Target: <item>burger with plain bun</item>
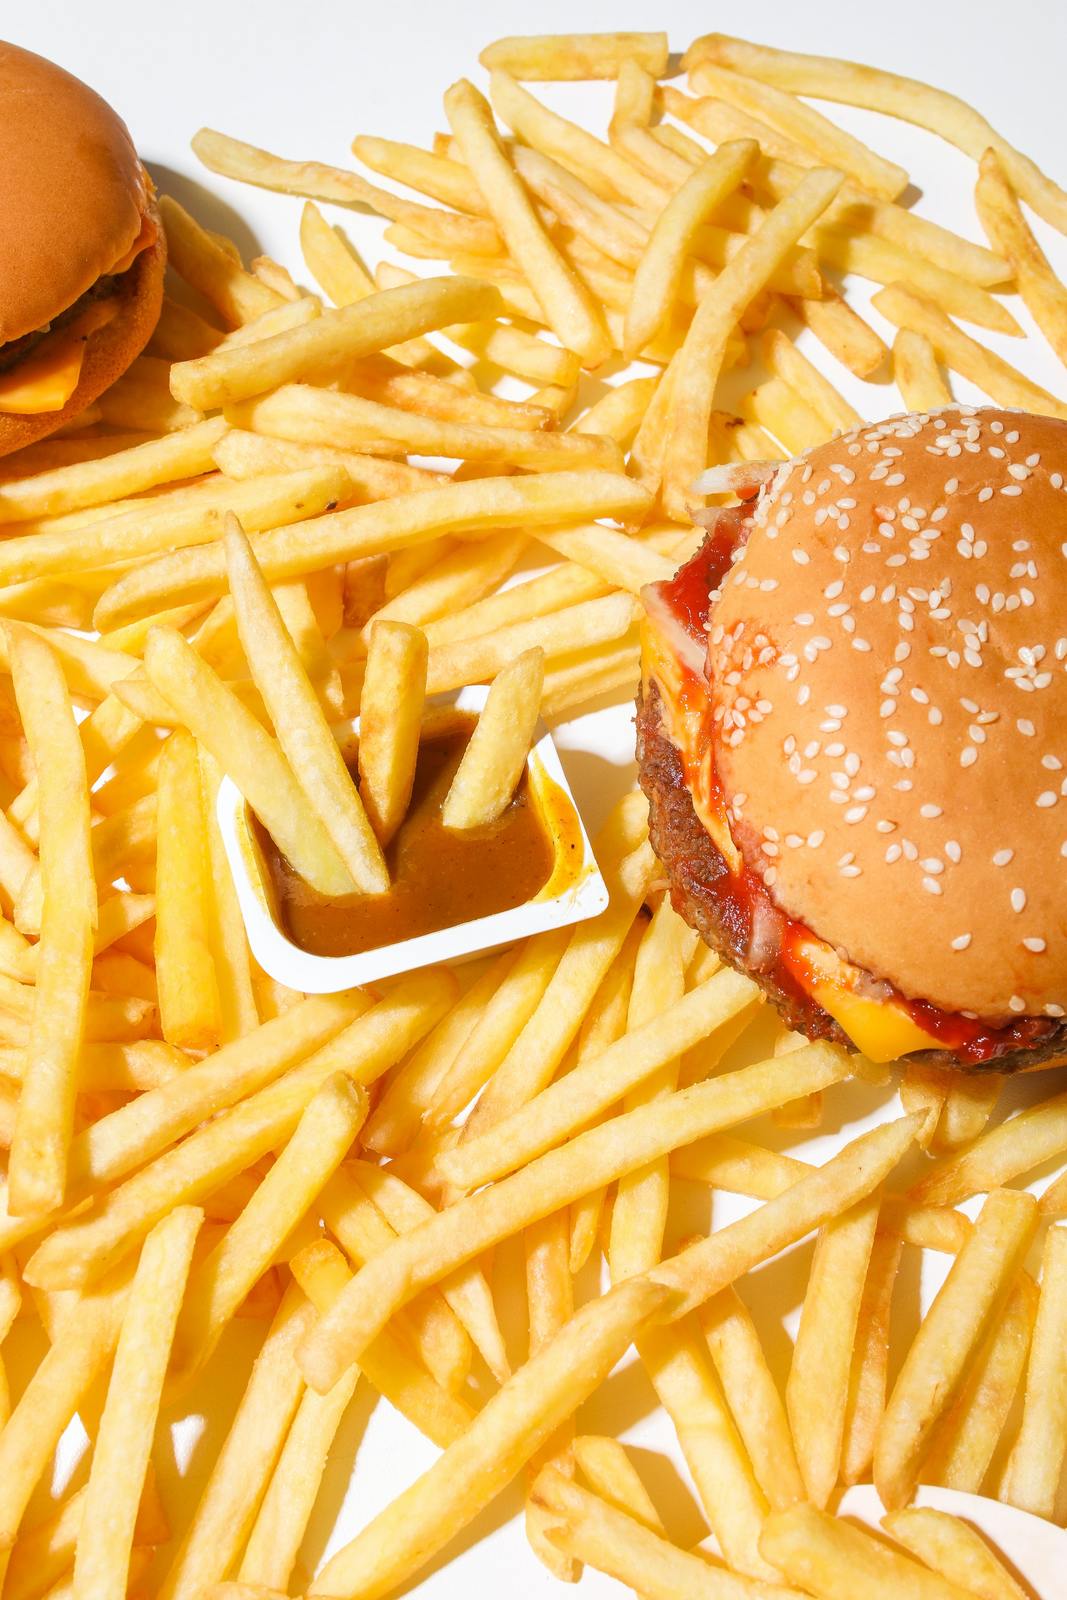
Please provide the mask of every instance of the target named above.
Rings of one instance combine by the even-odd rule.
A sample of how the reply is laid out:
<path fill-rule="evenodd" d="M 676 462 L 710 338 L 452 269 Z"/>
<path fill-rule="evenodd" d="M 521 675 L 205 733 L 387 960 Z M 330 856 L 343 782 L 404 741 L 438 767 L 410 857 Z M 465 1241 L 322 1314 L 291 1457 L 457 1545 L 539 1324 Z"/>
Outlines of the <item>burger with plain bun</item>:
<path fill-rule="evenodd" d="M 936 1065 L 1008 1071 L 1067 1057 L 1067 424 L 1049 417 L 961 406 L 858 428 L 783 464 L 723 469 L 701 487 L 736 490 L 741 504 L 709 511 L 705 545 L 673 580 L 647 589 L 643 682 L 637 722 L 641 779 L 650 802 L 652 841 L 669 875 L 675 905 L 725 958 L 760 982 L 789 1025 L 808 1037 L 835 1040 L 881 1061 L 904 1057 Z"/>
<path fill-rule="evenodd" d="M 126 370 L 150 338 L 160 312 L 166 252 L 151 185 L 123 122 L 95 92 L 56 65 L 11 44 L 0 42 L 0 456 L 31 443 L 73 420 Z"/>

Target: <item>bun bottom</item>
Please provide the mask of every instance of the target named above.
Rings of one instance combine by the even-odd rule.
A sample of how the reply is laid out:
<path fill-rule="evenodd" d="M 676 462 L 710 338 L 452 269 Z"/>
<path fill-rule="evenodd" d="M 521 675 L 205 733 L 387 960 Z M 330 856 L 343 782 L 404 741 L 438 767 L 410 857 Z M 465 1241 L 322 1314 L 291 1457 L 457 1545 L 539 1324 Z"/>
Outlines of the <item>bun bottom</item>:
<path fill-rule="evenodd" d="M 0 457 L 44 438 L 73 421 L 127 370 L 148 342 L 158 322 L 162 301 L 167 248 L 161 224 L 155 242 L 140 253 L 118 283 L 119 313 L 88 340 L 78 385 L 62 410 L 36 415 L 0 414 Z"/>

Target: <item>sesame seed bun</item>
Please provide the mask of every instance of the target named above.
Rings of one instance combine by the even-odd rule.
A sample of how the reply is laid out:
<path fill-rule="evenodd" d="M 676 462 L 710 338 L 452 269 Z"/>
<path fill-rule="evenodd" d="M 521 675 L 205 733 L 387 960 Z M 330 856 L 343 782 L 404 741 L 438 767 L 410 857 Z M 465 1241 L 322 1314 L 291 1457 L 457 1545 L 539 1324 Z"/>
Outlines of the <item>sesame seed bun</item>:
<path fill-rule="evenodd" d="M 0 414 L 0 455 L 41 438 L 72 420 L 124 371 L 149 339 L 161 306 L 165 247 L 149 181 L 124 123 L 99 95 L 61 68 L 31 52 L 0 41 L 0 348 L 39 331 L 62 316 L 102 279 L 113 275 L 121 306 L 117 316 L 88 340 L 81 378 L 73 397 L 61 411 L 35 415 Z M 129 256 L 142 239 L 150 241 L 129 266 Z"/>
<path fill-rule="evenodd" d="M 1067 423 L 1014 412 L 960 407 L 859 428 L 784 465 L 758 499 L 749 540 L 725 579 L 709 620 L 708 662 L 718 770 L 734 840 L 781 908 L 874 977 L 890 981 L 904 996 L 995 1022 L 1064 1015 L 1067 994 Z"/>

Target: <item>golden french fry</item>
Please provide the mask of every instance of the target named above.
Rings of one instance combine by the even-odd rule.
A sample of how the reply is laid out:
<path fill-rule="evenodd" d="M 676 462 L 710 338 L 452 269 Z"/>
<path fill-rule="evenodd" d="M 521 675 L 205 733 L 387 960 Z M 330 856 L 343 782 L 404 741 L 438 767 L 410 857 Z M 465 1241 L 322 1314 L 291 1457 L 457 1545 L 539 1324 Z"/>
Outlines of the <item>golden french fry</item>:
<path fill-rule="evenodd" d="M 595 433 L 614 438 L 624 450 L 631 444 L 658 383 L 654 377 L 630 379 L 612 387 L 572 425 L 574 431 Z"/>
<path fill-rule="evenodd" d="M 220 313 L 226 325 L 236 327 L 283 304 L 281 297 L 242 267 L 239 256 L 229 251 L 170 196 L 163 195 L 159 203 L 167 239 L 169 264 Z"/>
<path fill-rule="evenodd" d="M 287 1290 L 258 1356 L 233 1421 L 195 1511 L 159 1588 L 160 1600 L 195 1600 L 209 1584 L 220 1581 L 232 1566 L 251 1529 L 260 1502 L 299 1405 L 304 1386 L 294 1359 L 295 1346 L 314 1318 L 314 1310 L 294 1282 Z"/>
<path fill-rule="evenodd" d="M 869 1480 L 877 1435 L 885 1407 L 889 1353 L 889 1334 L 893 1294 L 904 1241 L 894 1233 L 876 1233 L 871 1251 L 858 1314 L 841 1454 L 841 1478 L 848 1485 Z"/>
<path fill-rule="evenodd" d="M 929 1507 L 915 1507 L 887 1514 L 882 1520 L 887 1532 L 928 1567 L 979 1600 L 1026 1600 L 1024 1591 L 980 1533 L 962 1519 Z"/>
<path fill-rule="evenodd" d="M 632 294 L 625 318 L 625 353 L 632 357 L 649 343 L 667 319 L 678 296 L 684 264 L 693 249 L 701 226 L 709 220 L 726 196 L 738 187 L 758 155 L 758 146 L 752 141 L 738 141 L 723 145 L 686 179 L 657 218 L 634 276 Z"/>
<path fill-rule="evenodd" d="M 1067 405 L 1027 377 L 1002 358 L 963 332 L 933 303 L 913 292 L 904 284 L 896 283 L 880 290 L 872 297 L 872 305 L 898 327 L 924 334 L 942 362 L 976 385 L 1000 404 L 1067 419 Z"/>
<path fill-rule="evenodd" d="M 392 1309 L 503 1238 L 620 1176 L 641 1166 L 732 1118 L 754 1115 L 790 1094 L 779 1086 L 783 1062 L 772 1062 L 735 1087 L 744 1107 L 724 1112 L 724 1080 L 691 1088 L 596 1127 L 534 1161 L 505 1180 L 448 1208 L 415 1234 L 398 1240 L 390 1251 L 367 1264 L 309 1338 L 303 1357 L 318 1386 L 328 1387 L 388 1319 Z M 790 1087 L 825 1087 L 847 1074 L 847 1059 L 825 1046 L 789 1058 Z M 803 1182 L 811 1184 L 812 1208 L 825 1221 L 821 1206 L 842 1209 L 836 1167 L 828 1179 L 824 1169 Z M 895 1125 L 878 1133 L 896 1160 L 903 1132 Z M 787 1214 L 792 1224 L 794 1207 L 779 1204 L 771 1219 Z M 674 1262 L 653 1270 L 668 1277 L 678 1270 Z M 694 1259 L 674 1258 L 688 1269 Z M 814 1224 L 801 1217 L 804 1232 Z M 909 1141 L 914 1130 L 909 1124 L 904 1131 Z M 864 1182 L 874 1187 L 865 1167 Z M 724 1283 L 737 1274 L 729 1269 Z"/>
<path fill-rule="evenodd" d="M 353 508 L 300 525 L 285 539 L 282 529 L 256 539 L 256 556 L 269 583 L 299 577 L 335 563 L 414 545 L 449 532 L 476 534 L 481 530 L 520 523 L 527 528 L 613 516 L 628 519 L 640 517 L 649 505 L 648 491 L 621 474 L 590 471 L 496 478 L 454 483 L 405 503 L 406 497 L 373 506 Z M 179 551 L 126 574 L 104 593 L 96 609 L 97 625 L 110 626 L 158 611 L 169 604 L 211 598 L 225 592 L 226 572 L 222 546 Z"/>
<path fill-rule="evenodd" d="M 245 534 L 235 518 L 227 523 L 225 542 L 231 591 L 242 647 L 254 680 L 264 699 L 280 745 L 306 801 L 333 846 L 353 884 L 363 893 L 381 893 L 388 888 L 388 873 L 359 794 L 346 767 L 317 696 Z"/>
<path fill-rule="evenodd" d="M 664 467 L 667 507 L 675 520 L 686 521 L 692 482 L 707 463 L 707 434 L 713 408 L 715 385 L 722 365 L 726 340 L 743 311 L 762 290 L 771 271 L 829 205 L 842 184 L 840 172 L 818 170 L 807 175 L 789 198 L 782 202 L 721 273 L 710 293 L 701 301 L 685 338 L 671 399 L 670 424 Z"/>
<path fill-rule="evenodd" d="M 870 379 L 881 368 L 888 355 L 888 348 L 880 336 L 838 293 L 828 293 L 822 300 L 800 299 L 792 302 L 795 312 L 831 354 L 859 378 Z"/>
<path fill-rule="evenodd" d="M 1030 160 L 1005 142 L 979 114 L 956 96 L 887 71 L 823 57 L 788 52 L 750 44 L 715 33 L 696 40 L 685 57 L 688 66 L 707 59 L 793 92 L 881 111 L 929 129 L 978 160 L 987 147 L 994 148 L 1017 192 L 1046 220 L 1062 231 L 1067 231 L 1067 195 Z"/>
<path fill-rule="evenodd" d="M 952 403 L 952 395 L 947 383 L 939 368 L 933 346 L 924 334 L 901 327 L 896 334 L 893 344 L 893 375 L 906 407 L 914 411 L 935 410 Z"/>
<path fill-rule="evenodd" d="M 968 1362 L 1008 1292 L 1034 1228 L 1037 1207 L 1032 1195 L 1000 1188 L 991 1194 L 967 1243 L 957 1257 L 932 1308 L 919 1327 L 887 1405 L 875 1450 L 874 1477 L 883 1504 L 892 1511 L 907 1501 L 916 1482 L 936 1424 L 960 1391 Z"/>
<path fill-rule="evenodd" d="M 1001 1493 L 1009 1503 L 1039 1515 L 1054 1518 L 1061 1471 L 1067 1448 L 1067 1390 L 1064 1371 L 1064 1326 L 1067 1315 L 1067 1230 L 1053 1226 L 1046 1235 L 1042 1264 L 1040 1292 L 1027 1370 L 1023 1413 L 1018 1434 L 1009 1459 Z"/>
<path fill-rule="evenodd" d="M 779 1509 L 806 1497 L 784 1406 L 766 1361 L 754 1321 L 734 1288 L 729 1286 L 700 1308 L 700 1323 L 737 1429 L 744 1443 L 756 1477 L 770 1506 Z"/>
<path fill-rule="evenodd" d="M 500 248 L 500 241 L 491 223 L 419 205 L 372 185 L 355 172 L 315 162 L 285 160 L 259 148 L 204 127 L 191 140 L 194 151 L 210 170 L 276 191 L 344 204 L 362 204 L 380 215 L 424 230 L 443 248 L 466 248 L 491 252 Z"/>
<path fill-rule="evenodd" d="M 569 1230 L 567 1212 L 558 1212 L 528 1227 L 524 1236 L 530 1357 L 544 1347 L 574 1313 L 574 1290 L 568 1262 Z M 573 1480 L 575 1465 L 572 1449 L 574 1426 L 573 1418 L 565 1420 L 527 1464 L 527 1490 L 525 1510 L 525 1534 L 533 1552 L 549 1571 L 563 1582 L 577 1582 L 581 1575 L 581 1565 L 560 1551 L 551 1539 L 549 1524 L 534 1492 L 537 1476 L 546 1466 Z"/>
<path fill-rule="evenodd" d="M 985 289 L 915 253 L 884 240 L 838 232 L 825 225 L 814 228 L 810 239 L 818 250 L 820 259 L 839 272 L 849 272 L 881 284 L 900 282 L 927 298 L 947 314 L 1006 335 L 1022 337 L 1023 329 L 1006 306 Z"/>
<path fill-rule="evenodd" d="M 144 662 L 154 685 L 164 694 L 186 726 L 232 778 L 299 874 L 327 894 L 351 892 L 354 882 L 324 827 L 311 809 L 279 747 L 249 711 L 174 629 L 157 628 L 149 635 Z"/>
<path fill-rule="evenodd" d="M 897 1551 L 853 1523 L 807 1505 L 797 1505 L 771 1514 L 761 1537 L 761 1550 L 788 1581 L 801 1586 L 805 1592 L 827 1599 L 847 1593 L 876 1593 L 879 1587 L 889 1593 L 906 1594 L 914 1600 L 966 1600 L 966 1592 Z"/>
<path fill-rule="evenodd" d="M 8 1175 L 8 1199 L 13 1210 L 33 1217 L 57 1208 L 64 1201 L 77 1081 L 77 1061 L 85 1029 L 97 901 L 90 840 L 90 814 L 84 755 L 61 666 L 49 646 L 34 633 L 8 625 L 8 645 L 14 688 L 38 778 L 40 880 L 43 902 L 36 988 L 26 1067 L 13 1134 Z"/>
<path fill-rule="evenodd" d="M 617 640 L 629 631 L 635 614 L 635 602 L 628 594 L 611 594 L 565 607 L 562 611 L 504 625 L 489 633 L 445 643 L 431 650 L 427 668 L 427 692 L 433 694 L 491 679 L 519 654 L 538 647 L 548 658 L 582 646 Z"/>
<path fill-rule="evenodd" d="M 861 1302 L 878 1219 L 879 1203 L 874 1197 L 829 1222 L 818 1236 L 786 1390 L 786 1405 L 808 1501 L 824 1508 L 837 1484 L 840 1471 L 853 1352 Z"/>
<path fill-rule="evenodd" d="M 224 1327 L 295 1227 L 309 1210 L 320 1191 L 348 1151 L 368 1110 L 367 1093 L 340 1074 L 327 1080 L 308 1103 L 288 1143 L 226 1235 L 194 1272 L 182 1310 L 177 1337 L 178 1363 L 187 1371 L 199 1371 L 210 1356 Z"/>
<path fill-rule="evenodd" d="M 816 411 L 830 431 L 847 431 L 862 424 L 862 418 L 783 332 L 771 328 L 761 340 L 761 352 L 768 369 L 787 383 Z"/>
<path fill-rule="evenodd" d="M 572 470 L 583 467 L 619 470 L 622 456 L 614 442 L 598 436 L 540 431 L 528 428 L 492 426 L 435 417 L 428 407 L 418 413 L 357 395 L 290 383 L 263 397 L 227 405 L 226 416 L 234 426 L 305 443 L 322 444 L 346 451 L 401 451 L 420 455 L 507 464 L 529 470 Z M 463 390 L 456 397 L 463 402 Z"/>
<path fill-rule="evenodd" d="M 474 177 L 511 256 L 520 267 L 561 344 L 581 355 L 588 365 L 597 366 L 609 357 L 611 344 L 599 307 L 556 250 L 504 152 L 487 102 L 467 80 L 461 80 L 445 94 L 445 110 L 461 152 Z"/>
<path fill-rule="evenodd" d="M 213 958 L 206 939 L 211 882 L 209 878 L 204 802 L 195 740 L 181 728 L 167 738 L 160 761 L 158 778 L 155 957 L 159 990 L 160 1020 L 165 1040 L 180 1047 L 195 1049 L 218 1046 L 221 1026 L 219 990 Z"/>
<path fill-rule="evenodd" d="M 178 364 L 171 369 L 171 386 L 176 398 L 205 410 L 258 394 L 313 373 L 320 378 L 335 375 L 355 360 L 449 323 L 491 317 L 500 310 L 500 297 L 494 286 L 462 278 L 437 278 L 377 293 L 353 304 L 326 311 L 310 322 L 248 345 L 217 349 L 194 361 Z"/>
<path fill-rule="evenodd" d="M 359 754 L 360 794 L 376 836 L 383 846 L 389 842 L 406 813 L 415 770 L 427 682 L 427 645 L 424 633 L 399 621 L 372 622 L 366 670 L 360 704 Z"/>
<path fill-rule="evenodd" d="M 668 41 L 666 33 L 601 33 L 519 36 L 498 39 L 481 51 L 478 62 L 489 71 L 504 69 L 518 79 L 567 81 L 616 77 L 623 62 L 635 61 L 655 76 L 664 75 L 668 62 Z"/>
<path fill-rule="evenodd" d="M 125 1594 L 131 1551 L 172 1343 L 202 1212 L 186 1206 L 160 1221 L 146 1239 L 130 1289 L 117 1345 L 105 1405 L 96 1437 L 74 1564 L 74 1600 L 101 1594 Z"/>
<path fill-rule="evenodd" d="M 420 1479 L 381 1513 L 315 1577 L 309 1594 L 351 1593 L 382 1594 L 412 1574 L 493 1499 L 551 1434 L 603 1380 L 630 1343 L 638 1329 L 663 1312 L 671 1296 L 653 1286 L 638 1282 L 624 1285 L 579 1311 L 486 1405 L 467 1430 Z"/>
<path fill-rule="evenodd" d="M 326 1396 L 307 1390 L 302 1397 L 261 1504 L 241 1560 L 239 1584 L 218 1586 L 211 1592 L 221 1599 L 223 1590 L 231 1595 L 231 1600 L 262 1600 L 287 1594 L 289 1583 L 320 1487 L 331 1446 L 358 1381 L 359 1373 L 356 1368 L 345 1374 Z"/>
<path fill-rule="evenodd" d="M 1067 362 L 1067 289 L 1056 274 L 1026 221 L 1001 159 L 994 148 L 989 148 L 981 155 L 975 198 L 979 217 L 991 244 L 1008 259 L 1015 275 L 1021 297 L 1061 361 Z"/>
<path fill-rule="evenodd" d="M 405 462 L 314 444 L 300 443 L 232 428 L 215 448 L 215 461 L 228 478 L 239 480 L 302 470 L 315 466 L 333 466 L 343 471 L 348 479 L 345 496 L 354 500 L 372 501 L 447 483 L 447 475 L 412 466 Z"/>
<path fill-rule="evenodd" d="M 662 1520 L 624 1446 L 615 1439 L 607 1436 L 578 1435 L 573 1442 L 573 1452 L 579 1469 L 594 1493 L 655 1532 L 663 1533 Z"/>
<path fill-rule="evenodd" d="M 986 1132 L 968 1148 L 937 1163 L 913 1188 L 912 1197 L 923 1204 L 952 1205 L 974 1194 L 992 1190 L 1050 1160 L 1067 1148 L 1067 1092 L 1039 1102 Z"/>
<path fill-rule="evenodd" d="M 825 442 L 832 435 L 832 429 L 800 393 L 781 377 L 774 376 L 761 383 L 741 401 L 741 413 L 752 422 L 775 437 L 786 454 L 793 455 Z"/>
<path fill-rule="evenodd" d="M 520 655 L 497 675 L 442 805 L 442 821 L 446 827 L 461 829 L 486 825 L 496 820 L 510 803 L 528 757 L 538 719 L 544 672 L 544 652 L 534 649 Z"/>
<path fill-rule="evenodd" d="M 572 605 L 604 595 L 610 587 L 589 571 L 570 563 L 552 568 L 541 576 L 520 582 L 425 624 L 424 631 L 431 649 L 458 641 L 471 640 L 505 626 L 549 615 Z"/>
<path fill-rule="evenodd" d="M 352 151 L 367 166 L 379 173 L 455 208 L 473 215 L 488 215 L 484 200 L 468 169 L 460 162 L 443 155 L 429 152 L 409 144 L 359 134 L 352 142 Z"/>

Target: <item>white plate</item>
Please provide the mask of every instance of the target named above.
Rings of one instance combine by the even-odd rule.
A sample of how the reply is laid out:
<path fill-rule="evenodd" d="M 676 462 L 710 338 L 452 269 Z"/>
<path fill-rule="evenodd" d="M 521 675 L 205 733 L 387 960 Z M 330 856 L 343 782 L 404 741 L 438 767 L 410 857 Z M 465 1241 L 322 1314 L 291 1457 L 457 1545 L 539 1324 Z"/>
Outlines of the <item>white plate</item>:
<path fill-rule="evenodd" d="M 567 796 L 581 834 L 582 860 L 566 887 L 559 894 L 539 896 L 517 907 L 354 955 L 329 958 L 303 950 L 284 933 L 274 913 L 258 847 L 251 832 L 249 808 L 235 784 L 227 777 L 220 785 L 217 803 L 218 822 L 252 952 L 263 971 L 292 989 L 308 994 L 333 993 L 366 985 L 425 966 L 471 957 L 555 928 L 568 926 L 598 915 L 608 904 L 608 893 L 594 857 L 590 842 L 551 736 L 542 727 L 528 757 L 527 769 L 532 786 L 542 773 Z M 479 712 L 485 704 L 489 689 L 472 685 L 455 694 L 432 698 L 429 706 L 455 706 L 459 711 Z M 359 731 L 359 718 L 337 730 L 339 743 Z"/>

